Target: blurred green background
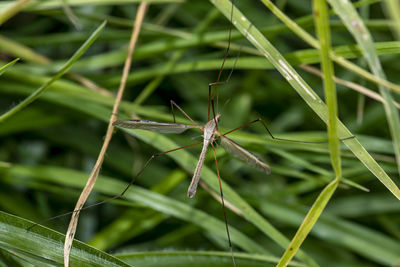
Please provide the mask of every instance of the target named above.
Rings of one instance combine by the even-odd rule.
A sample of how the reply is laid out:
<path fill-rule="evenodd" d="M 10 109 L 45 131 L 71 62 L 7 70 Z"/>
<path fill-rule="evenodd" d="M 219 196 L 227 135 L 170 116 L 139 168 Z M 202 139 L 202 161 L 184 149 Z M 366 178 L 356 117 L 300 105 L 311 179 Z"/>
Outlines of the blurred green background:
<path fill-rule="evenodd" d="M 103 1 L 95 6 L 82 1 L 78 4 L 64 5 L 70 1 L 47 1 L 56 4 L 51 9 L 38 4 L 26 7 L 0 26 L 0 58 L 2 65 L 16 58 L 22 59 L 5 71 L 0 78 L 0 106 L 2 114 L 12 108 L 55 74 L 104 20 L 109 21 L 96 41 L 62 78 L 56 82 L 36 101 L 0 124 L 0 205 L 2 211 L 37 222 L 72 210 L 101 148 L 113 102 L 113 98 L 118 88 L 137 5 L 134 1 Z M 76 238 L 136 266 L 232 265 L 228 248 L 220 203 L 204 188 L 199 188 L 194 199 L 187 199 L 186 194 L 192 173 L 185 160 L 161 156 L 152 161 L 129 192 L 132 198 L 111 202 L 82 212 Z M 207 121 L 208 84 L 216 81 L 228 41 L 230 22 L 207 1 L 160 1 L 149 6 L 139 38 L 119 118 L 126 119 L 130 114 L 143 119 L 172 122 L 169 100 L 173 100 L 195 120 L 201 124 Z M 222 148 L 217 148 L 218 162 L 222 179 L 249 205 L 290 240 L 307 212 L 322 189 L 334 176 L 330 163 L 327 143 L 320 145 L 272 141 L 262 126 L 256 124 L 231 134 L 231 138 L 259 156 L 271 165 L 272 174 L 267 176 L 226 154 Z M 348 184 L 341 184 L 315 227 L 301 249 L 320 266 L 368 266 L 400 264 L 400 206 L 394 196 L 343 146 L 343 177 L 368 189 L 369 193 Z M 296 93 L 286 81 L 236 30 L 232 28 L 232 41 L 222 80 L 227 78 L 237 57 L 236 67 L 228 83 L 218 86 L 216 107 L 221 114 L 220 131 L 224 132 L 261 117 L 274 134 L 282 138 L 312 141 L 326 140 L 326 126 Z M 337 85 L 339 117 L 395 182 L 399 179 L 383 105 L 341 85 Z M 116 129 L 102 167 L 98 190 L 92 193 L 87 204 L 92 204 L 118 193 L 143 166 L 150 156 L 164 149 L 145 132 L 146 143 Z M 302 64 L 312 64 L 319 69 L 318 52 L 289 30 L 259 1 L 237 1 L 236 5 L 289 61 L 319 96 L 324 97 L 321 79 L 297 67 Z M 238 255 L 238 266 L 262 266 L 273 264 L 283 253 L 282 248 L 256 227 L 256 218 L 245 218 L 227 209 L 228 223 L 245 237 L 234 232 L 234 250 Z M 391 21 L 387 14 L 384 1 L 363 1 L 364 5 L 358 10 L 380 48 L 380 59 L 389 81 L 400 84 L 399 43 L 390 28 Z M 344 49 L 353 62 L 366 68 L 366 63 L 354 45 L 355 41 L 336 16 L 331 16 L 332 46 Z M 290 18 L 299 20 L 300 25 L 313 35 L 312 3 L 308 1 L 281 0 L 274 3 Z M 32 264 L 42 265 L 46 256 L 41 254 L 35 263 L 32 251 L 14 255 L 13 244 L 18 247 L 18 234 L 0 247 L 0 259 L 4 266 Z M 179 135 L 165 135 L 167 140 L 181 146 L 201 141 L 200 132 L 194 131 Z M 335 76 L 366 86 L 375 91 L 377 86 L 335 64 Z M 50 228 L 65 234 L 70 215 L 45 223 Z M 46 264 L 61 263 L 60 241 L 48 246 L 58 252 Z M 213 156 L 209 153 L 204 164 L 215 172 Z M 18 218 L 4 217 L 3 224 L 17 225 Z M 186 149 L 192 157 L 197 158 L 201 147 Z M 178 122 L 189 123 L 177 110 Z M 0 11 L 6 10 L 8 2 L 0 2 Z M 81 82 L 85 78 L 96 85 Z M 51 236 L 44 229 L 43 236 Z"/>

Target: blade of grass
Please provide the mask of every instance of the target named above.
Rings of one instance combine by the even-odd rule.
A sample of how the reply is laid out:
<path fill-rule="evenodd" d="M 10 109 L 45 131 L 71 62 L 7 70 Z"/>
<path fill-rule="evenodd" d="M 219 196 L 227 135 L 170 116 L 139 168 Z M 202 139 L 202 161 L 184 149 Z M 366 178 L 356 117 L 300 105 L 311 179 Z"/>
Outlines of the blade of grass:
<path fill-rule="evenodd" d="M 97 5 L 108 5 L 112 4 L 115 5 L 132 4 L 144 2 L 141 0 L 69 0 L 68 5 L 72 7 L 74 6 Z M 23 10 L 30 11 L 35 11 L 47 9 L 62 8 L 63 2 L 58 0 L 48 0 L 44 1 L 38 0 L 34 0 L 25 6 Z M 183 0 L 149 0 L 146 2 L 150 3 L 152 2 L 161 3 L 178 2 L 183 2 Z M 6 8 L 15 1 L 2 1 L 0 4 L 0 11 Z"/>
<path fill-rule="evenodd" d="M 19 57 L 23 60 L 24 60 L 40 64 L 46 64 L 50 62 L 51 61 L 47 58 L 37 53 L 33 50 L 26 46 L 19 44 L 19 43 L 12 40 L 1 35 L 0 36 L 0 50 L 4 53 Z"/>
<path fill-rule="evenodd" d="M 0 26 L 5 22 L 16 14 L 22 9 L 26 6 L 25 5 L 31 0 L 17 0 L 19 1 L 14 1 L 13 3 L 9 5 L 0 12 Z"/>
<path fill-rule="evenodd" d="M 335 173 L 335 177 L 333 181 L 325 187 L 316 200 L 307 214 L 288 247 L 282 256 L 277 266 L 287 266 L 302 244 L 319 218 L 336 189 L 341 180 L 342 175 L 340 149 L 337 125 L 337 101 L 335 84 L 333 80 L 334 74 L 333 64 L 329 56 L 331 52 L 331 43 L 327 3 L 323 0 L 313 0 L 313 11 L 315 18 L 316 28 L 320 43 L 321 63 L 323 73 L 323 77 L 325 96 L 328 109 L 328 136 L 330 152 L 331 164 Z"/>
<path fill-rule="evenodd" d="M 324 189 L 320 194 L 307 214 L 295 235 L 293 239 L 280 260 L 279 264 L 276 266 L 287 266 L 291 259 L 295 254 L 317 221 L 331 197 L 335 191 L 338 185 L 339 181 L 338 179 L 335 179 L 327 186 Z"/>
<path fill-rule="evenodd" d="M 323 78 L 325 97 L 325 102 L 327 103 L 328 113 L 328 136 L 330 152 L 332 166 L 336 175 L 336 179 L 340 180 L 342 175 L 341 170 L 340 144 L 337 126 L 338 109 L 335 82 L 333 81 L 334 73 L 334 67 L 329 55 L 331 52 L 331 42 L 328 12 L 327 5 L 325 0 L 314 0 L 313 2 L 316 27 L 320 45 L 321 63 L 323 74 Z"/>
<path fill-rule="evenodd" d="M 33 260 L 40 266 L 47 264 L 54 266 L 60 266 L 62 263 L 62 245 L 63 235 L 45 227 L 38 226 L 30 231 L 25 230 L 33 223 L 21 218 L 0 211 L 0 248 L 4 249 L 14 254 L 24 256 L 29 259 L 29 263 Z M 75 266 L 122 266 L 126 267 L 131 266 L 112 256 L 87 245 L 79 241 L 75 241 L 71 256 L 71 263 Z"/>
<path fill-rule="evenodd" d="M 294 69 L 272 45 L 258 30 L 253 24 L 250 28 L 251 23 L 248 20 L 239 10 L 235 9 L 233 17 L 233 25 L 262 53 L 275 67 L 284 77 L 304 100 L 325 123 L 327 122 L 327 108 L 325 104 L 315 93 Z M 366 167 L 387 187 L 389 191 L 399 199 L 400 199 L 400 191 L 397 186 L 386 173 L 358 141 L 356 137 L 343 142 Z M 231 3 L 227 0 L 215 1 L 217 0 L 210 0 L 228 19 L 229 17 Z M 338 121 L 339 138 L 344 138 L 353 136 L 349 130 L 345 127 L 341 121 Z"/>
<path fill-rule="evenodd" d="M 370 68 L 374 74 L 376 76 L 382 79 L 386 79 L 386 76 L 383 70 L 378 56 L 375 50 L 372 37 L 362 20 L 353 6 L 352 3 L 346 0 L 337 1 L 329 0 L 328 1 L 356 40 L 363 52 L 363 54 L 367 61 Z M 380 93 L 384 99 L 384 107 L 394 145 L 394 149 L 399 173 L 400 175 L 400 119 L 399 114 L 395 107 L 393 99 L 389 90 L 380 84 L 379 89 Z"/>
<path fill-rule="evenodd" d="M 338 84 L 343 85 L 356 91 L 362 94 L 360 95 L 362 96 L 366 96 L 382 103 L 384 102 L 384 100 L 381 95 L 359 84 L 345 80 L 335 77 L 334 78 L 334 82 Z M 323 77 L 322 73 L 317 69 L 309 65 L 301 65 L 300 67 L 305 70 L 318 76 Z M 400 103 L 396 102 L 394 102 L 394 106 L 395 105 L 397 109 L 400 109 Z M 363 106 L 364 100 L 361 100 L 361 106 Z"/>
<path fill-rule="evenodd" d="M 12 61 L 6 64 L 1 67 L 0 68 L 0 77 L 7 69 L 8 68 L 12 66 L 18 61 L 19 61 L 19 58 L 17 58 Z"/>
<path fill-rule="evenodd" d="M 177 251 L 167 252 L 162 251 L 158 252 L 133 252 L 131 253 L 127 252 L 115 254 L 118 258 L 122 259 L 128 263 L 135 264 L 138 266 L 154 266 L 154 262 L 162 262 L 163 267 L 181 267 L 188 266 L 188 264 L 193 267 L 203 267 L 201 266 L 215 267 L 232 266 L 232 263 L 227 261 L 230 254 L 223 252 L 209 251 L 211 252 L 185 251 Z M 240 253 L 235 253 L 236 262 L 238 266 L 268 266 L 272 264 L 276 264 L 278 259 L 277 258 L 264 255 L 259 255 Z M 302 264 L 293 262 L 290 266 L 306 266 Z"/>
<path fill-rule="evenodd" d="M 102 30 L 106 24 L 104 21 L 92 34 L 87 40 L 74 54 L 56 74 L 49 80 L 40 87 L 37 90 L 16 106 L 0 116 L 0 123 L 24 108 L 28 105 L 34 101 L 39 98 L 39 96 L 49 88 L 51 84 L 57 80 L 64 74 L 65 74 L 72 65 L 91 45 L 95 41 Z"/>
<path fill-rule="evenodd" d="M 392 22 L 392 27 L 393 35 L 397 38 L 395 39 L 400 40 L 400 2 L 395 0 L 386 0 L 381 3 L 383 4 L 385 8 L 387 13 L 391 19 L 393 23 Z"/>

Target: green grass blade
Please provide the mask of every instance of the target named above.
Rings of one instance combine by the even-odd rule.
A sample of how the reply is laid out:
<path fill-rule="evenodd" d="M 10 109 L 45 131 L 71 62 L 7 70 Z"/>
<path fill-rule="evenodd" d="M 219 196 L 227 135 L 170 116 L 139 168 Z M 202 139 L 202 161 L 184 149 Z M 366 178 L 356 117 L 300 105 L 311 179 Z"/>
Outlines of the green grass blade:
<path fill-rule="evenodd" d="M 280 260 L 279 264 L 276 266 L 287 266 L 290 261 L 296 253 L 303 242 L 308 235 L 319 218 L 325 207 L 335 191 L 338 185 L 339 181 L 340 180 L 336 179 L 327 186 L 325 188 L 320 194 L 307 214 L 291 242 Z"/>
<path fill-rule="evenodd" d="M 395 39 L 400 40 L 400 2 L 395 0 L 385 0 L 387 1 L 383 1 L 382 5 L 383 4 L 388 14 L 392 21 L 392 27 L 393 35 L 397 38 Z"/>
<path fill-rule="evenodd" d="M 2 35 L 0 35 L 0 50 L 4 53 L 18 57 L 25 61 L 38 63 L 39 64 L 46 64 L 50 62 L 49 59 L 35 52 L 35 51 L 28 47 L 10 39 Z"/>
<path fill-rule="evenodd" d="M 0 68 L 0 77 L 7 69 L 7 68 L 11 67 L 13 65 L 18 61 L 19 61 L 19 58 L 17 58 L 12 61 L 6 64 L 1 67 Z"/>
<path fill-rule="evenodd" d="M 155 261 L 161 263 L 163 267 L 181 267 L 188 266 L 188 264 L 193 267 L 197 266 L 200 267 L 206 266 L 211 267 L 219 267 L 223 266 L 232 267 L 231 255 L 229 253 L 212 251 L 208 252 L 186 251 L 173 251 L 171 252 L 145 252 L 139 253 L 137 252 L 116 254 L 116 256 L 131 264 L 138 266 L 154 266 Z M 235 253 L 235 258 L 237 266 L 274 266 L 277 262 L 278 258 L 263 255 L 259 255 L 240 253 Z M 306 266 L 299 263 L 294 262 L 289 266 Z"/>
<path fill-rule="evenodd" d="M 330 150 L 331 162 L 336 175 L 336 179 L 341 179 L 342 173 L 341 169 L 340 146 L 337 127 L 338 108 L 335 84 L 333 80 L 334 75 L 334 67 L 329 55 L 331 52 L 331 41 L 329 23 L 329 19 L 327 9 L 327 5 L 324 0 L 314 0 L 314 13 L 316 18 L 315 22 L 319 39 L 320 46 L 322 73 L 323 71 L 323 78 L 325 97 L 328 110 L 328 137 Z"/>
<path fill-rule="evenodd" d="M 65 74 L 75 61 L 79 59 L 79 58 L 91 45 L 97 38 L 106 24 L 104 21 L 92 34 L 87 40 L 74 54 L 56 74 L 33 93 L 20 103 L 16 106 L 2 115 L 0 117 L 0 122 L 2 122 L 19 111 L 21 110 L 34 101 L 39 98 L 39 96 L 47 90 L 50 86 L 52 84 L 56 81 L 63 75 Z"/>
<path fill-rule="evenodd" d="M 24 8 L 24 6 L 31 0 L 17 0 L 19 1 L 15 1 L 11 4 L 10 4 L 0 12 L 0 26 L 5 22 L 16 14 L 22 9 Z"/>
<path fill-rule="evenodd" d="M 45 227 L 38 226 L 27 232 L 27 230 L 33 223 L 18 217 L 0 211 L 0 248 L 10 252 L 16 255 L 20 255 L 32 262 L 36 262 L 38 265 L 42 266 L 46 264 L 50 266 L 61 266 L 63 261 L 63 241 L 65 236 Z M 118 259 L 110 255 L 93 248 L 81 242 L 75 240 L 71 255 L 71 264 L 74 266 L 121 266 L 128 267 L 129 265 Z"/>
<path fill-rule="evenodd" d="M 336 189 L 340 181 L 342 176 L 340 148 L 337 126 L 337 101 L 335 84 L 333 80 L 334 74 L 333 65 L 330 59 L 331 43 L 327 5 L 325 0 L 313 0 L 315 18 L 315 22 L 320 43 L 321 50 L 321 64 L 323 72 L 324 89 L 328 110 L 328 132 L 330 153 L 331 163 L 335 173 L 335 179 L 322 191 L 302 222 L 290 244 L 286 250 L 277 266 L 287 266 L 302 244 L 319 218 Z"/>
<path fill-rule="evenodd" d="M 112 5 L 120 4 L 118 5 L 126 4 L 130 4 L 139 3 L 143 0 L 69 0 L 68 5 L 72 7 L 74 6 L 97 5 L 107 5 L 114 4 Z M 44 1 L 38 0 L 33 0 L 23 8 L 24 11 L 34 11 L 46 9 L 62 8 L 64 2 L 56 0 L 48 0 Z M 0 4 L 0 11 L 3 10 L 15 2 L 13 1 L 3 1 Z M 181 2 L 184 0 L 150 0 L 147 2 L 160 2 L 158 3 L 166 2 L 164 3 L 173 2 Z"/>
<path fill-rule="evenodd" d="M 378 56 L 375 50 L 371 34 L 365 25 L 350 1 L 342 0 L 344 1 L 329 0 L 330 3 L 347 28 L 356 40 L 363 52 L 365 58 L 374 75 L 382 79 L 386 79 L 386 76 L 383 70 Z M 388 88 L 381 85 L 379 87 L 380 93 L 385 100 L 384 107 L 394 145 L 394 149 L 399 173 L 400 175 L 400 119 L 399 114 L 394 104 L 394 101 Z"/>

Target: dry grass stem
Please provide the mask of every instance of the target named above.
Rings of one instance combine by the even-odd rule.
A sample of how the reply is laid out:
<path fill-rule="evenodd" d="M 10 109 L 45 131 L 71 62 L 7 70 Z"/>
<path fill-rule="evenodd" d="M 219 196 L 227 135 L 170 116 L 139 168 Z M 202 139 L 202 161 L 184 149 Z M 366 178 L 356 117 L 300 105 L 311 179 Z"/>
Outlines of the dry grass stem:
<path fill-rule="evenodd" d="M 120 85 L 111 115 L 107 130 L 106 136 L 94 167 L 86 184 L 77 202 L 73 213 L 72 214 L 66 236 L 64 247 L 64 266 L 69 267 L 69 257 L 78 221 L 80 211 L 84 205 L 89 195 L 93 188 L 96 181 L 104 159 L 105 154 L 112 136 L 114 128 L 113 124 L 116 120 L 116 116 L 121 102 L 125 87 L 127 78 L 129 73 L 132 61 L 132 57 L 139 34 L 140 30 L 147 8 L 149 4 L 145 2 L 141 3 L 137 12 L 134 26 L 129 45 L 128 54 L 125 62 Z"/>

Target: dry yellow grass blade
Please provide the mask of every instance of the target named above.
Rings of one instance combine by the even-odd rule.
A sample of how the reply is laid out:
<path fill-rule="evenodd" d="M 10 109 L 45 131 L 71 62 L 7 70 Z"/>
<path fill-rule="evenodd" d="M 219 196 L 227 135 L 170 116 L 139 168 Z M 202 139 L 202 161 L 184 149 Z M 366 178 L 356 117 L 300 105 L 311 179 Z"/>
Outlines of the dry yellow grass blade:
<path fill-rule="evenodd" d="M 132 61 L 132 57 L 139 34 L 140 30 L 147 8 L 149 4 L 145 2 L 141 3 L 137 12 L 135 21 L 129 45 L 128 55 L 125 62 L 120 85 L 114 105 L 112 114 L 111 115 L 105 139 L 95 165 L 85 186 L 77 202 L 73 213 L 72 214 L 66 236 L 64 247 L 64 267 L 69 267 L 69 257 L 78 221 L 80 211 L 84 205 L 96 181 L 102 165 L 114 128 L 113 124 L 116 120 L 116 116 L 124 91 L 126 83 L 126 80 L 128 76 Z"/>

